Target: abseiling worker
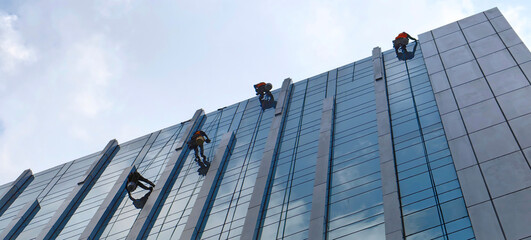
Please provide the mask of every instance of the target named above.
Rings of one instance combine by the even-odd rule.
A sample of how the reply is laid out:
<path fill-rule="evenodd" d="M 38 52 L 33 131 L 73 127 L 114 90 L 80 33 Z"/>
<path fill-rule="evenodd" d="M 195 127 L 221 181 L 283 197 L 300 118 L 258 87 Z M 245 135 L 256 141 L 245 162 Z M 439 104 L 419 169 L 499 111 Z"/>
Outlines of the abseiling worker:
<path fill-rule="evenodd" d="M 272 84 L 270 83 L 261 82 L 259 83 L 254 85 L 255 91 L 256 91 L 256 95 L 259 95 L 259 100 L 262 101 L 265 95 L 269 96 L 270 100 L 270 101 L 274 101 L 274 98 L 271 92 L 270 91 L 272 88 Z"/>
<path fill-rule="evenodd" d="M 406 47 L 409 42 L 409 39 L 416 41 L 418 40 L 412 37 L 407 33 L 405 32 L 403 32 L 399 34 L 398 35 L 393 42 L 393 47 L 395 48 L 395 52 L 396 52 L 398 56 L 398 50 L 401 48 L 405 54 L 407 51 Z"/>
<path fill-rule="evenodd" d="M 142 175 L 135 170 L 135 171 L 130 173 L 127 178 L 127 181 L 126 188 L 130 199 L 134 201 L 136 200 L 131 195 L 132 191 L 133 193 L 138 186 L 146 190 L 152 191 L 155 184 L 150 181 L 142 176 Z M 151 187 L 147 187 L 139 181 L 142 181 L 150 185 L 151 185 Z"/>
<path fill-rule="evenodd" d="M 194 159 L 198 162 L 200 162 L 200 158 L 199 153 L 200 151 L 201 156 L 203 159 L 204 164 L 207 164 L 206 156 L 204 154 L 204 150 L 203 143 L 205 142 L 210 143 L 211 141 L 208 137 L 205 132 L 199 130 L 194 133 L 191 137 L 188 143 L 189 147 L 189 148 L 194 150 L 196 159 Z"/>

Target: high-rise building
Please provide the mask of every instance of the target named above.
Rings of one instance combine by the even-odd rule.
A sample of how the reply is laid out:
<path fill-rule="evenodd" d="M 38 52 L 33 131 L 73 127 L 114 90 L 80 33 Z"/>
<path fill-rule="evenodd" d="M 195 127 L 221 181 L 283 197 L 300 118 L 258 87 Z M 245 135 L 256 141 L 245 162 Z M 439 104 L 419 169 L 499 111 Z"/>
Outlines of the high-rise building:
<path fill-rule="evenodd" d="M 255 97 L 206 114 L 200 109 L 189 120 L 123 143 L 112 140 L 100 151 L 36 174 L 27 169 L 14 182 L 0 186 L 0 238 L 11 239 L 340 239 L 522 239 L 531 237 L 531 54 L 498 9 L 494 8 L 419 35 L 419 42 L 411 42 L 398 58 L 394 49 L 382 52 L 378 46 L 372 50 L 372 56 L 294 83 L 288 78 L 273 93 L 276 102 L 261 102 Z M 199 167 L 187 143 L 191 135 L 202 129 L 212 141 L 205 144 L 204 153 L 211 163 L 209 167 Z M 152 192 L 138 188 L 129 199 L 126 189 L 127 176 L 135 170 L 156 184 Z"/>

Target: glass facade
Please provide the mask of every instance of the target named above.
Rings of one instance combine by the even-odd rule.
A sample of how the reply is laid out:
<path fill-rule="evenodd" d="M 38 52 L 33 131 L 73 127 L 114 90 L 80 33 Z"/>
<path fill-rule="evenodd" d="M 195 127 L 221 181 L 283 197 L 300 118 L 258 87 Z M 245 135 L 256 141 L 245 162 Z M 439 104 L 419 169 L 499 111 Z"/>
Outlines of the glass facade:
<path fill-rule="evenodd" d="M 89 230 L 90 223 L 102 209 L 110 212 L 102 225 L 95 226 L 98 239 L 124 239 L 128 236 L 143 239 L 197 239 L 239 239 L 249 235 L 261 239 L 397 239 L 479 239 L 485 228 L 474 221 L 473 207 L 486 205 L 489 199 L 470 203 L 470 176 L 460 172 L 475 173 L 458 164 L 462 158 L 451 145 L 468 133 L 452 137 L 444 120 L 445 114 L 463 115 L 459 109 L 443 110 L 441 92 L 450 96 L 449 87 L 460 89 L 449 81 L 447 89 L 438 89 L 433 76 L 447 70 L 443 64 L 446 55 L 429 48 L 437 46 L 447 47 L 443 41 L 455 30 L 449 25 L 420 38 L 419 43 L 409 43 L 407 60 L 398 59 L 394 50 L 382 52 L 378 57 L 369 57 L 294 83 L 290 81 L 272 92 L 278 103 L 262 105 L 256 97 L 201 115 L 197 123 L 192 119 L 120 144 L 119 149 L 108 164 L 104 166 L 89 189 L 74 206 L 71 213 L 55 231 L 58 239 L 78 239 Z M 0 217 L 0 233 L 4 233 L 28 203 L 38 200 L 40 208 L 28 221 L 17 229 L 16 239 L 35 239 L 46 230 L 57 211 L 69 203 L 67 197 L 77 187 L 90 166 L 102 156 L 98 152 L 35 174 L 33 179 Z M 157 186 L 169 186 L 158 195 L 162 202 L 143 208 L 133 203 L 122 188 L 115 192 L 122 182 L 116 182 L 132 166 Z M 212 141 L 205 144 L 204 153 L 209 161 L 222 159 L 215 171 L 201 172 L 192 152 L 185 143 L 197 125 Z M 234 145 L 224 150 L 229 152 L 224 158 L 216 155 L 225 146 L 220 139 L 233 133 Z M 311 235 L 316 218 L 311 216 L 319 216 L 323 236 Z M 148 226 L 143 236 L 129 236 L 138 227 Z M 114 206 L 101 206 L 110 196 L 119 199 Z M 148 191 L 139 189 L 132 194 L 134 198 L 141 198 Z M 476 19 L 499 19 L 499 15 L 490 13 Z M 12 183 L 0 186 L 0 196 L 5 195 Z M 323 109 L 324 99 L 333 100 L 333 108 Z M 148 213 L 152 220 L 145 225 L 140 224 Z M 315 191 L 323 181 L 326 186 L 324 192 Z M 503 222 L 503 208 L 499 207 L 501 214 L 494 217 Z M 478 161 L 475 168 L 483 171 L 483 163 Z M 524 194 L 524 187 L 509 194 Z M 320 168 L 323 159 L 327 160 L 328 168 Z M 168 169 L 174 168 L 176 173 L 168 177 Z M 473 28 L 472 20 L 466 20 L 467 27 Z M 384 135 L 390 135 L 388 143 L 382 141 Z M 457 73 L 449 71 L 448 78 Z M 381 69 L 383 79 L 378 78 Z M 391 172 L 386 166 L 394 167 Z"/>
<path fill-rule="evenodd" d="M 262 217 L 257 224 L 259 238 L 264 239 L 308 239 L 323 100 L 327 97 L 335 97 L 332 142 L 330 152 L 329 187 L 326 197 L 326 237 L 330 239 L 385 239 L 385 227 L 376 114 L 375 88 L 371 58 L 366 58 L 305 80 L 294 83 L 288 94 L 286 108 L 283 113 L 279 137 L 264 201 Z M 383 54 L 388 93 L 401 204 L 406 239 L 419 239 L 443 237 L 459 239 L 473 236 L 466 210 L 421 54 L 418 49 L 417 57 L 406 62 L 397 60 L 392 50 Z M 201 128 L 213 141 L 205 146 L 205 154 L 211 161 L 223 134 L 234 130 L 236 142 L 231 155 L 225 164 L 216 186 L 207 186 L 215 189 L 203 218 L 198 221 L 198 239 L 240 239 L 264 149 L 275 112 L 275 108 L 262 109 L 257 99 L 253 98 L 207 114 Z M 157 184 L 166 164 L 183 136 L 190 122 L 185 122 L 119 145 L 120 149 L 58 235 L 58 239 L 79 238 L 124 169 L 135 164 L 140 173 Z M 0 230 L 6 227 L 10 220 L 24 204 L 37 196 L 42 208 L 20 234 L 18 239 L 31 239 L 37 236 L 98 154 L 94 154 L 35 175 L 35 180 L 0 219 Z M 180 239 L 205 177 L 197 173 L 198 166 L 194 161 L 193 153 L 188 153 L 174 183 L 145 238 L 150 239 Z M 125 239 L 141 212 L 125 195 L 100 231 L 99 239 Z M 137 192 L 133 197 L 141 197 L 144 192 Z M 277 99 L 280 91 L 276 90 L 272 92 Z"/>
<path fill-rule="evenodd" d="M 161 131 L 151 146 L 145 146 L 150 149 L 138 167 L 138 172 L 142 174 L 145 178 L 149 179 L 156 184 L 164 168 L 165 164 L 169 159 L 172 152 L 174 151 L 176 142 L 179 138 L 186 127 L 189 123 L 185 123 L 170 127 Z M 103 230 L 100 239 L 121 239 L 125 238 L 139 214 L 140 210 L 134 206 L 127 196 L 125 196 L 116 210 Z M 120 174 L 123 169 L 132 165 L 138 154 L 147 142 L 149 136 L 145 136 L 142 140 L 133 140 L 125 151 L 121 149 L 119 153 L 115 158 L 121 159 L 124 162 L 117 174 Z M 137 194 L 133 193 L 133 197 L 138 198 L 142 197 L 142 193 Z M 123 151 L 124 153 L 120 154 Z"/>
<path fill-rule="evenodd" d="M 200 239 L 220 239 L 239 238 L 247 211 L 257 173 L 268 132 L 273 117 L 274 109 L 268 109 L 263 112 L 259 106 L 259 102 L 251 100 L 227 108 L 225 118 L 220 124 L 221 130 L 217 136 L 219 138 L 228 130 L 235 131 L 237 140 L 231 156 L 224 169 L 215 194 L 212 200 L 209 204 L 206 217 L 201 222 L 201 227 L 199 233 Z"/>
<path fill-rule="evenodd" d="M 327 74 L 322 74 L 315 77 L 294 84 L 289 102 L 281 135 L 279 148 L 276 154 L 273 174 L 267 198 L 264 217 L 261 221 L 261 238 L 266 239 L 284 238 L 293 239 L 303 239 L 308 237 L 308 232 L 311 209 L 313 184 L 316 161 L 322 104 L 326 91 Z"/>
<path fill-rule="evenodd" d="M 11 206 L 0 218 L 0 224 L 2 224 L 2 229 L 6 227 L 14 216 L 28 203 L 38 199 L 41 208 L 19 235 L 18 239 L 28 239 L 35 238 L 53 216 L 55 212 L 61 205 L 65 199 L 77 184 L 88 168 L 97 158 L 99 154 L 96 153 L 73 161 L 39 173 L 35 174 L 35 178 L 19 197 L 15 201 Z"/>
<path fill-rule="evenodd" d="M 375 95 L 372 60 L 368 58 L 337 69 L 336 115 L 335 113 L 330 180 L 330 189 L 328 207 L 328 239 L 385 239 L 382 189 L 376 116 Z"/>
<path fill-rule="evenodd" d="M 430 81 L 422 56 L 422 49 L 417 49 L 415 58 L 403 61 L 398 60 L 394 51 L 384 52 L 385 71 L 392 130 L 393 142 L 403 222 L 405 230 L 406 239 L 469 239 L 474 237 L 461 190 L 452 159 Z M 408 45 L 408 51 L 413 52 L 414 42 Z"/>

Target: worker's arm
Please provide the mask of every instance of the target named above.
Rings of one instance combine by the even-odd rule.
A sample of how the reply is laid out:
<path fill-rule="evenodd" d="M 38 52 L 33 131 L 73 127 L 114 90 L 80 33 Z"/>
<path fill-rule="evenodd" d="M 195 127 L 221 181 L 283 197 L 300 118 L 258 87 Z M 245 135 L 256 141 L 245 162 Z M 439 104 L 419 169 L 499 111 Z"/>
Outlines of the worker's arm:
<path fill-rule="evenodd" d="M 208 143 L 212 142 L 211 141 L 205 132 L 201 131 L 201 134 L 207 139 L 205 141 Z"/>
<path fill-rule="evenodd" d="M 154 183 L 153 183 L 149 180 L 140 175 L 139 176 L 139 180 L 143 181 L 151 185 L 151 186 L 155 186 Z"/>
<path fill-rule="evenodd" d="M 407 37 L 412 40 L 416 41 L 418 40 L 412 37 L 408 34 L 407 33 Z"/>

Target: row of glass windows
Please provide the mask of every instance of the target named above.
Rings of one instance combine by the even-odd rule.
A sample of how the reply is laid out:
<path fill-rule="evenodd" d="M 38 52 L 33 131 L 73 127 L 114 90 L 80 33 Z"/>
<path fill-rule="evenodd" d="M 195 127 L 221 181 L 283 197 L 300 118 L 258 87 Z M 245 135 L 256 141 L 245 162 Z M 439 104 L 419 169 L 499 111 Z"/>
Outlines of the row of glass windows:
<path fill-rule="evenodd" d="M 201 239 L 223 239 L 238 238 L 241 232 L 253 188 L 266 139 L 273 115 L 274 109 L 270 109 L 262 111 L 256 98 L 247 101 L 243 111 L 241 120 L 236 128 L 236 143 L 232 154 L 227 161 L 224 172 L 220 178 L 216 187 L 218 190 L 209 205 L 205 219 L 202 220 L 201 229 L 199 235 Z"/>
<path fill-rule="evenodd" d="M 131 153 L 122 153 L 122 148 L 113 162 L 119 159 L 123 159 L 116 169 L 120 173 L 127 167 L 133 165 L 143 147 L 148 149 L 147 153 L 141 161 L 136 163 L 138 171 L 142 175 L 156 184 L 158 179 L 164 168 L 165 164 L 169 159 L 176 146 L 174 145 L 182 136 L 189 123 L 184 123 L 167 128 L 160 131 L 151 145 L 130 144 L 130 152 L 134 152 L 137 154 Z M 100 238 L 105 239 L 120 239 L 126 237 L 133 224 L 139 211 L 128 197 L 124 196 L 113 215 L 109 217 L 108 223 L 102 231 Z M 135 198 L 140 198 L 147 192 L 140 189 L 131 195 Z M 107 187 L 113 187 L 111 185 Z"/>
<path fill-rule="evenodd" d="M 406 239 L 469 239 L 474 238 L 470 223 L 448 146 L 423 59 L 421 50 L 417 50 L 417 55 L 413 60 L 398 61 L 393 51 L 384 52 L 386 78 L 394 148 L 401 206 Z M 412 44 L 407 48 L 412 48 Z"/>
<path fill-rule="evenodd" d="M 290 237 L 295 234 L 299 236 L 305 227 L 292 224 L 297 220 L 304 224 L 305 214 L 310 207 L 305 207 L 305 202 L 300 196 L 296 196 L 292 189 L 297 182 L 297 176 L 295 168 L 295 161 L 297 154 L 297 148 L 301 133 L 301 123 L 304 113 L 305 100 L 308 95 L 307 90 L 308 80 L 294 84 L 292 91 L 292 96 L 285 114 L 285 122 L 275 163 L 273 164 L 274 170 L 269 197 L 265 207 L 266 211 L 262 220 L 261 235 L 262 239 L 268 239 Z M 311 195 L 311 189 L 298 192 Z M 300 200 L 294 207 L 293 201 Z M 298 181 L 299 187 L 305 183 Z M 306 161 L 311 162 L 312 158 Z M 307 222 L 309 222 L 309 216 Z"/>
<path fill-rule="evenodd" d="M 277 152 L 274 159 L 272 175 L 263 217 L 260 221 L 260 232 L 263 239 L 282 238 L 303 239 L 308 237 L 323 99 L 335 95 L 335 105 L 327 202 L 326 234 L 329 239 L 385 239 L 383 207 L 372 58 L 367 58 L 294 84 L 286 109 Z M 386 77 L 396 163 L 405 233 L 408 239 L 454 238 L 459 239 L 473 238 L 472 232 L 433 94 L 420 51 L 417 49 L 417 57 L 407 62 L 397 61 L 393 51 L 384 53 Z M 234 130 L 237 142 L 230 156 L 225 163 L 214 194 L 200 222 L 198 237 L 202 239 L 232 239 L 240 236 L 275 109 L 261 109 L 257 100 L 253 98 L 208 114 L 202 128 L 213 141 L 205 146 L 205 154 L 211 162 L 223 134 Z M 149 135 L 121 144 L 121 149 L 104 171 L 59 235 L 59 239 L 78 238 L 124 169 L 136 162 L 139 172 L 157 185 L 161 175 L 190 122 L 186 122 L 159 131 L 153 143 L 148 144 Z M 19 237 L 28 239 L 37 236 L 97 156 L 93 154 L 35 175 L 35 179 L 0 219 L 0 232 L 24 205 L 37 197 L 41 204 L 41 209 Z M 191 152 L 186 158 L 148 234 L 147 239 L 179 239 L 183 231 L 205 177 L 197 173 L 197 165 Z M 140 212 L 125 195 L 102 231 L 101 239 L 123 239 L 128 234 Z M 137 159 L 142 149 L 148 149 L 143 159 Z M 133 195 L 140 198 L 146 191 L 139 191 Z M 278 99 L 278 90 L 273 92 Z"/>
<path fill-rule="evenodd" d="M 371 59 L 367 58 L 338 69 L 337 89 L 332 150 L 332 156 L 330 176 L 330 186 L 328 202 L 328 211 L 327 236 L 331 239 L 385 239 L 383 211 L 383 202 L 381 186 L 379 151 L 377 136 L 376 113 L 374 89 L 373 70 Z"/>
<path fill-rule="evenodd" d="M 56 180 L 61 176 L 57 176 L 60 171 L 64 171 L 72 162 L 65 164 L 34 174 L 34 178 L 33 180 L 10 206 L 0 217 L 0 231 L 4 231 L 11 221 L 25 205 L 36 199 L 39 199 L 39 196 L 45 196 L 48 191 L 50 190 L 48 186 L 54 179 Z M 10 186 L 7 183 L 6 186 Z"/>

